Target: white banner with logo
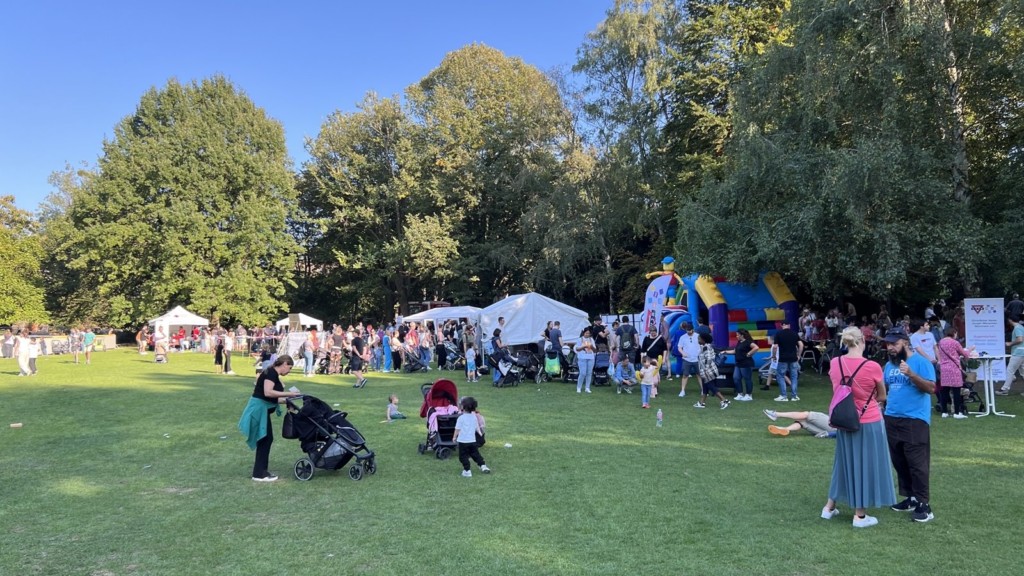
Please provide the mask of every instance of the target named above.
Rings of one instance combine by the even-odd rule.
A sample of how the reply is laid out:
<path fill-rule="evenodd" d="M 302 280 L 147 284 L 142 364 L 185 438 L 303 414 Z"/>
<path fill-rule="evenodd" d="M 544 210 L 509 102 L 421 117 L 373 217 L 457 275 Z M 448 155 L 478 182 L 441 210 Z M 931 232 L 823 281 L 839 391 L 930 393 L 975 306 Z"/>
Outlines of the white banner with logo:
<path fill-rule="evenodd" d="M 636 327 L 640 335 L 647 334 L 651 326 L 653 326 L 660 331 L 661 325 L 661 318 L 666 296 L 672 276 L 670 275 L 663 275 L 654 279 L 648 286 L 645 297 L 645 304 L 642 324 Z"/>
<path fill-rule="evenodd" d="M 1007 354 L 1004 312 L 1004 301 L 1000 298 L 969 298 L 964 301 L 966 341 L 967 347 L 974 346 L 978 354 L 986 354 L 990 356 L 1001 356 Z M 993 381 L 1003 381 L 1006 377 L 1006 363 L 1004 359 L 992 360 L 992 372 L 991 377 Z"/>

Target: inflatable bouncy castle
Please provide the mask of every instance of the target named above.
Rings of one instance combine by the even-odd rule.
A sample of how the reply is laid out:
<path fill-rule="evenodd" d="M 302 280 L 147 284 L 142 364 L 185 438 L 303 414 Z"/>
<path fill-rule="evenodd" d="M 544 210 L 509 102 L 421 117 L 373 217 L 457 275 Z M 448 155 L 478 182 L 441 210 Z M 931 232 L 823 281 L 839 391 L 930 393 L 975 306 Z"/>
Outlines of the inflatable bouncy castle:
<path fill-rule="evenodd" d="M 782 319 L 788 319 L 792 326 L 798 326 L 799 308 L 794 296 L 777 272 L 763 273 L 754 284 L 730 282 L 721 277 L 694 275 L 683 277 L 672 302 L 653 302 L 660 290 L 649 288 L 644 313 L 645 329 L 657 320 L 659 315 L 663 321 L 662 331 L 666 329 L 672 357 L 672 372 L 678 374 L 681 370 L 681 359 L 676 348 L 679 336 L 684 332 L 682 325 L 687 322 L 696 326 L 698 317 L 707 319 L 715 348 L 730 349 L 736 346 L 736 330 L 746 328 L 760 349 L 755 356 L 755 365 L 759 366 L 768 358 L 770 347 L 767 339 L 781 328 Z M 652 288 L 662 278 L 658 277 L 651 284 Z M 731 355 L 728 362 L 733 363 Z"/>

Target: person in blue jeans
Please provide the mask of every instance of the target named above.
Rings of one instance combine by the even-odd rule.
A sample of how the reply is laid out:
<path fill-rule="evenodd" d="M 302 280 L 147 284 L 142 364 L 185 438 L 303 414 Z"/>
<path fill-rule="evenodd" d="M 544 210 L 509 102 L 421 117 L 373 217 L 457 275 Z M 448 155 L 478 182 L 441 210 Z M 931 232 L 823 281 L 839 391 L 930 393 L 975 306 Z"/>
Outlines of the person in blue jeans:
<path fill-rule="evenodd" d="M 745 329 L 738 329 L 737 334 L 737 344 L 734 350 L 735 364 L 733 376 L 736 393 L 735 399 L 739 401 L 751 401 L 753 385 L 752 376 L 754 365 L 753 355 L 760 349 L 753 341 L 749 331 Z"/>
<path fill-rule="evenodd" d="M 778 402 L 798 401 L 798 381 L 800 368 L 799 359 L 803 349 L 803 343 L 796 332 L 792 330 L 790 321 L 788 319 L 781 322 L 782 329 L 775 333 L 775 342 L 778 346 L 778 366 L 776 374 L 781 394 L 774 400 Z M 790 392 L 787 396 L 787 375 L 790 388 Z"/>
<path fill-rule="evenodd" d="M 591 393 L 591 387 L 594 365 L 596 346 L 591 334 L 590 328 L 585 328 L 579 341 L 575 347 L 579 371 L 579 375 L 577 383 L 577 393 L 581 393 L 584 386 L 587 393 Z"/>

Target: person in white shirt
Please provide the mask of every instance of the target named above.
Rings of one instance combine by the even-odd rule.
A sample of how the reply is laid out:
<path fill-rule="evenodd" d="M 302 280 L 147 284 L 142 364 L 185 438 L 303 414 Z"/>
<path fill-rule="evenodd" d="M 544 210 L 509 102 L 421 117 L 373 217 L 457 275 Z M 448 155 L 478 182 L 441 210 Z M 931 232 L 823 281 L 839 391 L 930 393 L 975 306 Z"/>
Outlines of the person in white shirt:
<path fill-rule="evenodd" d="M 685 397 L 686 393 L 686 388 L 691 375 L 699 378 L 698 358 L 700 353 L 700 344 L 698 339 L 699 335 L 695 332 L 691 323 L 685 322 L 682 326 L 685 331 L 679 338 L 677 344 L 677 349 L 682 359 L 682 366 L 680 374 L 681 380 L 681 390 L 678 397 Z"/>
<path fill-rule="evenodd" d="M 910 330 L 912 333 L 910 337 L 910 344 L 915 353 L 919 354 L 931 364 L 935 365 L 938 358 L 938 354 L 937 343 L 933 335 L 929 332 L 927 323 L 915 320 L 910 323 Z"/>
<path fill-rule="evenodd" d="M 478 435 L 483 439 L 484 433 L 482 417 L 478 412 L 478 402 L 472 397 L 464 397 L 461 403 L 462 414 L 457 418 L 454 436 L 459 448 L 459 459 L 463 468 L 462 477 L 471 477 L 470 458 L 480 467 L 480 471 L 486 474 L 491 472 L 480 453 Z"/>

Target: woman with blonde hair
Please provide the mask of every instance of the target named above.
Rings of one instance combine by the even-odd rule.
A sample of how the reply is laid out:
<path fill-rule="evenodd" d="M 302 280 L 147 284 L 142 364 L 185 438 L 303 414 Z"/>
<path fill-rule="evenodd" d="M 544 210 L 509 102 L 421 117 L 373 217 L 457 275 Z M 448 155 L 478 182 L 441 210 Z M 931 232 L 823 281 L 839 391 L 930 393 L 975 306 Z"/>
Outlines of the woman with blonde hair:
<path fill-rule="evenodd" d="M 848 348 L 848 354 L 831 359 L 829 372 L 834 394 L 839 392 L 841 386 L 851 385 L 855 408 L 859 415 L 860 429 L 855 432 L 837 430 L 834 464 L 827 502 L 821 513 L 821 518 L 830 519 L 838 515 L 837 503 L 844 503 L 854 508 L 853 528 L 862 528 L 878 524 L 877 518 L 866 515 L 866 507 L 888 507 L 896 502 L 891 463 L 886 432 L 879 403 L 885 401 L 886 393 L 881 366 L 864 357 L 864 336 L 858 327 L 848 327 L 841 332 L 841 343 Z"/>

